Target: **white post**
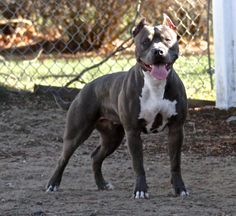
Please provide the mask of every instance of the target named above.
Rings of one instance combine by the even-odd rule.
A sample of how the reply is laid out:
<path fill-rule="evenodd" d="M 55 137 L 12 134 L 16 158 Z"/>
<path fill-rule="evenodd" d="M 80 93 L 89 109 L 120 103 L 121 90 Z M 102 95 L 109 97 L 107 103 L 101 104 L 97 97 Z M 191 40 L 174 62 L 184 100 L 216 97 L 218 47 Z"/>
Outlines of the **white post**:
<path fill-rule="evenodd" d="M 214 43 L 216 82 L 216 107 L 223 109 L 227 109 L 231 107 L 236 107 L 236 0 L 213 0 L 213 17 L 214 39 Z"/>

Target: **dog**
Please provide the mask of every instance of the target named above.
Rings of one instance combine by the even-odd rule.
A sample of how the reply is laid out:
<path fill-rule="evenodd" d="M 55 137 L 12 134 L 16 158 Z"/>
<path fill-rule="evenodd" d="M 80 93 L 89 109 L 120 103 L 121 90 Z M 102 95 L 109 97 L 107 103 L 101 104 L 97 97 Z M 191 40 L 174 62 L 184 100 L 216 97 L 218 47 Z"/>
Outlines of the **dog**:
<path fill-rule="evenodd" d="M 181 147 L 184 139 L 183 128 L 187 113 L 187 99 L 184 85 L 173 68 L 173 64 L 177 59 L 179 55 L 178 38 L 176 31 L 176 27 L 168 16 L 164 15 L 163 25 L 151 26 L 143 18 L 132 32 L 135 48 L 136 64 L 127 72 L 119 72 L 102 76 L 87 84 L 76 97 L 71 104 L 67 113 L 66 123 L 63 141 L 63 149 L 56 168 L 47 185 L 47 192 L 56 191 L 60 184 L 64 170 L 70 158 L 74 152 L 90 135 L 95 128 L 100 134 L 101 138 L 100 145 L 96 148 L 92 154 L 92 165 L 96 184 L 99 190 L 108 190 L 114 187 L 104 179 L 102 172 L 102 164 L 105 158 L 114 152 L 119 147 L 125 135 L 132 160 L 133 168 L 135 175 L 135 185 L 133 193 L 133 197 L 137 199 L 149 198 L 148 189 L 143 162 L 143 151 L 141 133 L 155 133 L 163 130 L 167 127 L 169 129 L 168 136 L 168 146 L 171 169 L 171 182 L 176 195 L 187 196 L 188 192 L 183 181 L 181 174 Z"/>

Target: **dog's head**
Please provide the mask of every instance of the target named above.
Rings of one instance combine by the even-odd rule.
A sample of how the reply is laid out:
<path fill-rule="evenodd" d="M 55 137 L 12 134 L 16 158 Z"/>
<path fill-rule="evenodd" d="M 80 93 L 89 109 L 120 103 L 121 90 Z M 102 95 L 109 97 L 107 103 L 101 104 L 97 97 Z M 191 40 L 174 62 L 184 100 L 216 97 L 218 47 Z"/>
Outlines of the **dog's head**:
<path fill-rule="evenodd" d="M 145 72 L 149 72 L 153 77 L 159 80 L 163 80 L 166 79 L 174 63 L 179 55 L 178 40 L 176 32 L 176 27 L 168 16 L 164 14 L 164 20 L 162 25 L 155 26 L 151 26 L 146 23 L 145 19 L 141 20 L 141 22 L 134 28 L 133 33 L 134 40 L 136 48 L 135 51 L 137 61 L 141 66 Z"/>

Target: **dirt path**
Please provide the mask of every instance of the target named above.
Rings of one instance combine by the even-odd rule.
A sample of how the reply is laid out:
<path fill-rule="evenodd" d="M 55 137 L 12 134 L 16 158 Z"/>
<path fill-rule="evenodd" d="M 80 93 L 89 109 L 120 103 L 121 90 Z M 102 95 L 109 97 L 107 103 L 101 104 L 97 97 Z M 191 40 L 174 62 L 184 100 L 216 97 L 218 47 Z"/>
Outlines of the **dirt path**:
<path fill-rule="evenodd" d="M 186 136 L 182 161 L 183 176 L 191 195 L 185 200 L 173 196 L 170 183 L 169 164 L 166 147 L 166 139 L 165 132 L 158 135 L 147 135 L 143 137 L 145 145 L 144 146 L 145 164 L 150 195 L 150 200 L 134 200 L 130 198 L 134 183 L 130 157 L 124 144 L 111 156 L 104 162 L 104 175 L 116 188 L 112 191 L 97 191 L 92 175 L 90 154 L 97 144 L 99 137 L 96 131 L 74 154 L 65 172 L 60 189 L 57 193 L 49 194 L 45 192 L 45 185 L 54 168 L 62 146 L 62 136 L 64 127 L 65 113 L 57 108 L 52 101 L 47 100 L 37 97 L 12 97 L 8 102 L 0 104 L 0 170 L 1 175 L 0 182 L 0 215 L 9 216 L 16 215 L 32 215 L 36 216 L 45 215 L 71 215 L 92 216 L 115 215 L 126 216 L 133 215 L 137 216 L 142 215 L 148 216 L 163 215 L 215 215 L 219 216 L 236 215 L 236 125 L 229 125 L 225 120 L 231 115 L 236 115 L 236 110 L 226 112 L 213 109 L 195 110 L 190 111 L 189 117 L 186 126 Z"/>

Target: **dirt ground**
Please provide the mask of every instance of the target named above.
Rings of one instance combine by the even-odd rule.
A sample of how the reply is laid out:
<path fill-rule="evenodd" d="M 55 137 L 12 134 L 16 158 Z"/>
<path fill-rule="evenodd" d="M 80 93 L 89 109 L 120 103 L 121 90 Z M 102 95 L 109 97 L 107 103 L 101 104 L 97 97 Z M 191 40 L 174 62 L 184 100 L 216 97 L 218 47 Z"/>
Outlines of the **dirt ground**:
<path fill-rule="evenodd" d="M 116 188 L 112 191 L 97 191 L 92 173 L 90 154 L 98 143 L 99 137 L 95 131 L 90 138 L 74 154 L 64 174 L 59 192 L 53 193 L 45 193 L 45 186 L 55 166 L 62 147 L 62 138 L 66 113 L 55 106 L 54 101 L 37 96 L 12 95 L 5 101 L 0 101 L 0 215 L 6 216 L 29 215 L 37 216 L 50 215 L 62 216 L 66 215 L 87 216 L 94 216 L 117 215 L 121 216 L 140 215 L 150 216 L 165 215 L 206 216 L 204 215 L 229 216 L 236 215 L 236 124 L 230 124 L 226 122 L 229 116 L 236 115 L 236 108 L 227 112 L 209 108 L 190 110 L 186 125 L 185 140 L 182 157 L 182 173 L 187 187 L 191 195 L 185 199 L 173 196 L 170 181 L 169 162 L 166 145 L 166 132 L 143 136 L 144 142 L 144 152 L 146 173 L 149 186 L 150 200 L 131 200 L 134 180 L 130 157 L 125 143 L 111 156 L 104 163 L 104 175 Z"/>

